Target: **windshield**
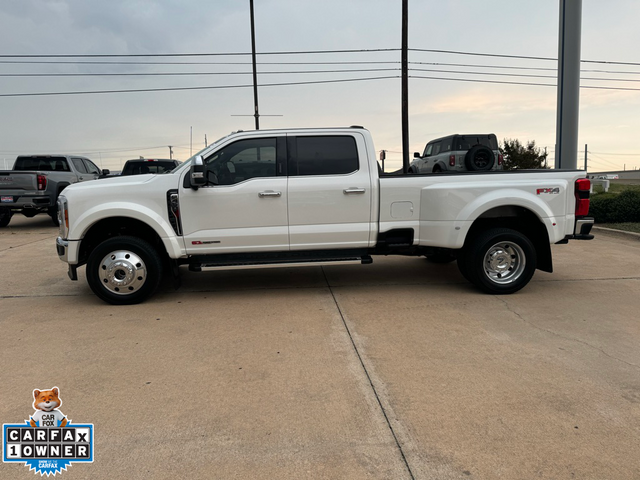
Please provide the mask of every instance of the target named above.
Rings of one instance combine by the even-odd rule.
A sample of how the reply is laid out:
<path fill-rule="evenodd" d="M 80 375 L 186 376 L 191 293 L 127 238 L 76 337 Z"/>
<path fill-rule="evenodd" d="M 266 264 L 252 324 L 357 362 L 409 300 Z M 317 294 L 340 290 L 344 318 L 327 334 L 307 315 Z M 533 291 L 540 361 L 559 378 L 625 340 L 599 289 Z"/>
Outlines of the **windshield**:
<path fill-rule="evenodd" d="M 488 147 L 493 150 L 498 150 L 497 140 L 494 134 L 488 135 L 464 135 L 456 137 L 455 141 L 454 150 L 469 150 L 475 145 L 479 144 Z"/>
<path fill-rule="evenodd" d="M 147 174 L 151 173 L 152 174 L 166 173 L 172 170 L 176 167 L 176 161 L 155 161 L 135 160 L 133 161 L 127 161 L 121 174 L 124 176 L 128 175 Z"/>

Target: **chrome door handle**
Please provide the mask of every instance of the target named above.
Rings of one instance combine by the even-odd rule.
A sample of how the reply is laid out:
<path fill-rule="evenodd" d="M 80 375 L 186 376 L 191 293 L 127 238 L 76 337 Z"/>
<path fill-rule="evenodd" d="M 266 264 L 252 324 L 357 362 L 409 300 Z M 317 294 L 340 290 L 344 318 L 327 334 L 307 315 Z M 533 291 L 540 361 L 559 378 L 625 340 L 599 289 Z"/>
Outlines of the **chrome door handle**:
<path fill-rule="evenodd" d="M 360 194 L 365 193 L 365 189 L 363 188 L 359 188 L 351 187 L 353 188 L 348 188 L 343 190 L 343 193 L 346 194 Z"/>
<path fill-rule="evenodd" d="M 263 191 L 265 192 L 260 192 L 258 193 L 259 197 L 279 197 L 281 196 L 281 192 L 277 191 Z"/>

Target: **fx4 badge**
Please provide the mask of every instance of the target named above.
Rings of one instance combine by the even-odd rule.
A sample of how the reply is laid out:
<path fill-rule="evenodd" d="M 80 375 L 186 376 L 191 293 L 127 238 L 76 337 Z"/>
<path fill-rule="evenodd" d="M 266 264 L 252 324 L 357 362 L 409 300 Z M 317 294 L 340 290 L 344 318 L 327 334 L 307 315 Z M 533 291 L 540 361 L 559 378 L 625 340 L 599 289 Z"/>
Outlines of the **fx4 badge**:
<path fill-rule="evenodd" d="M 554 187 L 556 188 L 540 188 L 536 190 L 537 195 L 544 194 L 559 194 L 560 192 L 560 188 L 558 187 Z"/>

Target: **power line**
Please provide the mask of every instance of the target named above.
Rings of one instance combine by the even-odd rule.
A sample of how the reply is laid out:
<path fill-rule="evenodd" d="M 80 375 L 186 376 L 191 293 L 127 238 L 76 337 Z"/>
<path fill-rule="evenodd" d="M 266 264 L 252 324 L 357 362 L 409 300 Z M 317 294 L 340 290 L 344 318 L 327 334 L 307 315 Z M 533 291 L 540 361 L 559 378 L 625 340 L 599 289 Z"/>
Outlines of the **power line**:
<path fill-rule="evenodd" d="M 588 152 L 588 155 L 592 155 L 588 156 L 588 160 L 592 162 L 599 163 L 604 166 L 615 167 L 619 167 L 616 163 L 593 154 L 593 152 Z M 592 156 L 596 158 L 594 159 L 591 157 Z"/>
<path fill-rule="evenodd" d="M 461 71 L 434 69 L 426 69 L 412 68 L 411 71 L 419 71 L 443 73 L 453 73 L 479 75 L 501 76 L 535 78 L 543 78 L 556 79 L 558 76 L 548 75 L 515 74 L 509 73 L 485 72 Z M 640 80 L 628 79 L 606 78 L 585 77 L 581 77 L 581 80 L 607 81 L 630 82 L 638 82 Z"/>
<path fill-rule="evenodd" d="M 252 84 L 245 85 L 232 85 L 210 86 L 184 87 L 159 88 L 149 89 L 135 89 L 113 90 L 83 91 L 51 92 L 24 93 L 4 94 L 0 94 L 0 97 L 16 97 L 39 96 L 73 95 L 96 94 L 123 93 L 156 92 L 165 91 L 179 91 L 220 89 L 247 88 L 253 88 Z M 289 82 L 266 84 L 260 84 L 260 87 L 289 86 L 296 85 L 325 84 L 364 81 L 379 80 L 399 78 L 399 75 L 393 76 L 372 77 L 345 79 L 309 81 L 305 82 Z"/>
<path fill-rule="evenodd" d="M 410 48 L 409 51 L 422 52 L 432 53 L 451 54 L 455 55 L 476 56 L 487 57 L 502 58 L 521 59 L 534 60 L 553 61 L 557 61 L 557 58 L 516 55 L 501 54 L 483 53 L 472 52 L 458 51 L 447 50 L 425 49 Z"/>
<path fill-rule="evenodd" d="M 137 73 L 8 73 L 10 74 L 0 73 L 0 77 L 14 78 L 17 77 L 23 78 L 44 77 L 103 77 L 152 76 L 218 76 L 241 75 L 251 75 L 251 72 L 139 72 Z M 482 72 L 454 70 L 409 68 L 411 71 L 475 75 L 480 75 L 510 77 L 539 78 L 555 79 L 557 76 L 547 75 L 517 74 L 513 73 Z M 263 71 L 259 73 L 262 75 L 284 74 L 288 75 L 297 74 L 318 74 L 351 73 L 357 72 L 362 73 L 389 71 L 398 71 L 400 68 L 379 68 L 375 69 L 353 69 L 331 70 L 309 70 L 287 71 Z M 627 82 L 639 82 L 640 79 L 601 78 L 591 77 L 582 77 L 581 80 L 598 81 Z"/>
<path fill-rule="evenodd" d="M 0 54 L 0 58 L 141 58 L 164 57 L 204 57 L 227 56 L 242 56 L 251 55 L 251 52 L 218 52 L 214 53 L 168 53 L 146 54 Z M 355 53 L 364 53 L 383 52 L 398 51 L 401 49 L 395 48 L 380 48 L 378 49 L 353 49 L 331 50 L 290 51 L 262 52 L 257 53 L 260 55 L 286 55 L 309 54 Z"/>
<path fill-rule="evenodd" d="M 624 156 L 640 156 L 640 152 L 636 153 L 614 153 L 596 152 L 589 152 L 591 153 L 595 153 L 601 155 L 605 155 Z"/>
<path fill-rule="evenodd" d="M 137 147 L 115 148 L 111 148 L 101 149 L 99 148 L 75 149 L 76 153 L 81 152 L 85 154 L 112 153 L 124 153 L 134 151 L 142 151 L 160 149 L 158 148 L 166 149 L 168 145 L 158 145 L 160 146 Z M 6 151 L 0 151 L 0 154 L 23 154 L 24 150 L 15 151 L 10 150 Z M 183 146 L 185 145 L 174 146 L 172 145 L 173 148 L 189 148 L 189 145 Z M 47 150 L 48 154 L 51 151 Z"/>
<path fill-rule="evenodd" d="M 556 84 L 552 84 L 528 82 L 517 82 L 507 81 L 487 80 L 473 79 L 451 78 L 444 77 L 422 76 L 416 76 L 412 75 L 410 78 L 424 79 L 435 80 L 454 81 L 475 83 L 498 84 L 518 85 L 529 86 L 539 86 L 556 87 Z M 580 88 L 605 90 L 628 91 L 640 91 L 640 88 L 619 87 L 589 86 L 581 85 Z"/>
<path fill-rule="evenodd" d="M 15 93 L 7 94 L 0 94 L 0 97 L 52 96 L 63 95 L 75 95 L 98 94 L 154 92 L 169 91 L 205 90 L 222 89 L 245 88 L 253 88 L 253 84 L 239 85 L 200 86 L 190 87 L 180 87 L 137 89 L 107 90 L 83 91 L 49 92 Z M 544 83 L 489 80 L 424 76 L 410 75 L 410 78 L 432 80 L 465 82 L 472 83 L 499 84 L 530 86 L 538 86 L 555 87 L 556 84 Z M 312 81 L 296 82 L 266 83 L 259 86 L 263 87 L 268 87 L 302 85 L 342 83 L 363 81 L 382 80 L 399 78 L 398 74 L 387 76 Z M 579 88 L 606 90 L 629 91 L 640 91 L 640 88 L 616 87 L 594 86 L 587 86 L 583 85 Z"/>
<path fill-rule="evenodd" d="M 0 58 L 152 58 L 167 57 L 171 58 L 180 57 L 213 57 L 244 56 L 251 55 L 251 52 L 209 52 L 207 53 L 166 53 L 144 54 L 1 54 Z M 504 54 L 449 50 L 410 48 L 409 51 L 427 53 L 486 57 L 546 61 L 557 61 L 557 58 L 550 57 Z M 375 49 L 350 49 L 328 50 L 286 51 L 257 52 L 258 55 L 284 55 L 358 53 L 376 53 L 401 51 L 397 48 L 379 48 Z M 580 60 L 584 63 L 636 66 L 640 66 L 640 62 L 630 62 L 599 60 Z"/>
<path fill-rule="evenodd" d="M 48 64 L 59 65 L 63 64 L 78 65 L 189 65 L 214 65 L 218 66 L 227 65 L 251 65 L 251 62 L 136 62 L 72 61 L 4 61 L 0 60 L 0 64 L 26 65 L 41 64 Z M 558 68 L 552 67 L 534 67 L 499 65 L 454 63 L 440 62 L 429 62 L 415 61 L 408 64 L 413 65 L 424 65 L 481 68 L 519 70 L 544 71 L 549 71 L 556 72 Z M 399 65 L 400 61 L 333 61 L 331 62 L 257 62 L 258 65 Z M 580 70 L 584 73 L 600 73 L 611 74 L 640 75 L 640 72 L 634 72 L 619 70 L 585 69 Z M 83 75 L 108 75 L 106 74 L 91 73 L 93 74 L 57 74 L 58 76 Z M 10 76 L 27 75 L 27 74 L 1 74 L 4 76 Z M 47 74 L 28 74 L 31 76 L 43 76 Z M 173 73 L 171 74 L 178 75 L 183 73 Z M 197 74 L 209 74 L 199 72 Z M 121 73 L 117 75 L 125 75 L 125 73 Z"/>
<path fill-rule="evenodd" d="M 51 64 L 58 65 L 62 64 L 81 65 L 251 65 L 253 62 L 144 62 L 112 61 L 28 61 L 0 60 L 0 64 L 28 64 Z M 333 61 L 331 62 L 257 62 L 258 65 L 334 65 L 357 64 L 400 64 L 400 61 Z"/>
<path fill-rule="evenodd" d="M 253 72 L 142 72 L 140 73 L 32 73 L 4 74 L 0 73 L 0 77 L 69 77 L 102 76 L 194 76 L 227 75 L 251 75 Z M 354 69 L 332 70 L 315 70 L 293 71 L 261 71 L 260 74 L 311 74 L 334 73 L 374 72 L 387 71 L 398 71 L 400 68 L 379 68 L 377 69 Z"/>

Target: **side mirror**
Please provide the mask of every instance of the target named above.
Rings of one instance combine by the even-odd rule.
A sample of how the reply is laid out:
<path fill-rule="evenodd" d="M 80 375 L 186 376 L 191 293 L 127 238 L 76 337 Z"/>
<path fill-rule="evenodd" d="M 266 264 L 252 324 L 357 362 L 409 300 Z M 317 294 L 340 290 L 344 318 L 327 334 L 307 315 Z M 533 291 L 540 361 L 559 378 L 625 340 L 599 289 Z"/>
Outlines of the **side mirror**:
<path fill-rule="evenodd" d="M 419 152 L 414 152 L 413 155 L 414 158 L 420 158 L 421 156 Z"/>
<path fill-rule="evenodd" d="M 191 165 L 190 170 L 190 183 L 192 188 L 197 189 L 201 186 L 206 185 L 207 181 L 205 174 L 205 169 L 204 162 L 202 156 L 197 155 L 194 159 Z"/>
<path fill-rule="evenodd" d="M 103 169 L 102 172 L 102 176 L 106 176 L 110 174 L 110 170 L 108 169 Z"/>

